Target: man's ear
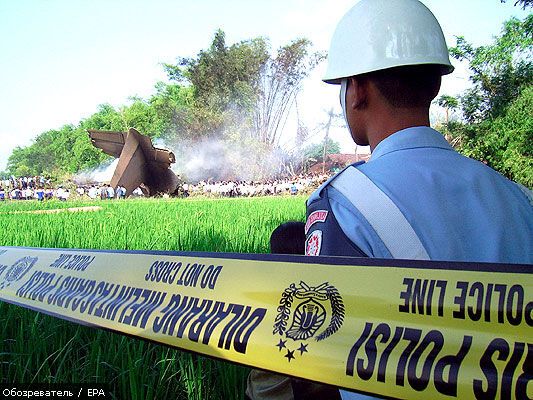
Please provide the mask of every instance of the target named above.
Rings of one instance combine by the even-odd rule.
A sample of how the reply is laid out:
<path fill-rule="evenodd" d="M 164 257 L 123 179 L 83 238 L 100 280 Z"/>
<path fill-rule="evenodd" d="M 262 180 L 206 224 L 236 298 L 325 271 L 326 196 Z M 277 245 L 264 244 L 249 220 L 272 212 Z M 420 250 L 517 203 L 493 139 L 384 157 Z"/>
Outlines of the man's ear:
<path fill-rule="evenodd" d="M 363 108 L 367 105 L 368 93 L 368 80 L 361 77 L 350 77 L 348 83 L 346 103 L 348 107 L 354 110 Z"/>

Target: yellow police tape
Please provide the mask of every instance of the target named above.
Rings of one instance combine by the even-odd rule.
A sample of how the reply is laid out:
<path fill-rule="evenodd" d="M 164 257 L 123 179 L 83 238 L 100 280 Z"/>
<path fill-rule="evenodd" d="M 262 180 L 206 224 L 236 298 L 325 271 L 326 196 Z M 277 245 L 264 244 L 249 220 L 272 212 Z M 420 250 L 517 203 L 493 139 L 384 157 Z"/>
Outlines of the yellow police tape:
<path fill-rule="evenodd" d="M 451 263 L 347 258 L 199 253 L 131 252 L 0 247 L 0 300 L 47 313 L 65 319 L 108 329 L 214 357 L 363 392 L 398 398 L 524 399 L 533 397 L 533 267 L 526 265 Z"/>

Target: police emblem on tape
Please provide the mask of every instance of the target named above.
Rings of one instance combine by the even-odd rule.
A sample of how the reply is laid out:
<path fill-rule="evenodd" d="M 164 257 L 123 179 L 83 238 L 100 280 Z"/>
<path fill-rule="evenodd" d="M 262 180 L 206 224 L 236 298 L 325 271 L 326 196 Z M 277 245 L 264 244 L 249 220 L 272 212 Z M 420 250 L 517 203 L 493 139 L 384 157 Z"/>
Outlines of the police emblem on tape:
<path fill-rule="evenodd" d="M 309 236 L 306 241 L 305 251 L 305 255 L 310 256 L 316 256 L 320 255 L 321 248 L 322 242 L 322 231 L 320 230 L 314 230 Z"/>
<path fill-rule="evenodd" d="M 274 325 L 273 334 L 279 334 L 279 341 L 276 345 L 280 352 L 284 351 L 284 356 L 289 362 L 297 356 L 301 356 L 309 351 L 307 342 L 313 338 L 317 341 L 322 341 L 336 332 L 342 326 L 344 318 L 344 306 L 341 295 L 335 287 L 326 282 L 314 287 L 308 285 L 302 280 L 298 286 L 293 283 L 282 293 Z M 327 328 L 319 332 L 326 322 L 328 321 Z M 287 326 L 290 321 L 290 326 Z"/>
<path fill-rule="evenodd" d="M 18 260 L 10 267 L 5 268 L 6 272 L 7 271 L 4 277 L 0 282 L 0 290 L 1 290 L 7 287 L 13 282 L 20 280 L 32 267 L 36 263 L 38 259 L 37 257 L 31 257 L 27 256 Z M 2 270 L 1 266 L 0 266 L 0 273 Z"/>

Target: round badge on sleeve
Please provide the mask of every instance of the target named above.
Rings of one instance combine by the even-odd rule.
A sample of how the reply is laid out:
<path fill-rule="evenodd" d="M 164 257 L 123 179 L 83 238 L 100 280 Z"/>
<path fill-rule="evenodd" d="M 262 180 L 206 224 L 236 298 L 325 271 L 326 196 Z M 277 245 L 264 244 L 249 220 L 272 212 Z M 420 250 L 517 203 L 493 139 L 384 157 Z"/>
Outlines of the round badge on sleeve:
<path fill-rule="evenodd" d="M 322 241 L 322 231 L 320 230 L 316 230 L 311 233 L 307 239 L 306 244 L 306 255 L 309 256 L 318 256 L 320 253 Z"/>

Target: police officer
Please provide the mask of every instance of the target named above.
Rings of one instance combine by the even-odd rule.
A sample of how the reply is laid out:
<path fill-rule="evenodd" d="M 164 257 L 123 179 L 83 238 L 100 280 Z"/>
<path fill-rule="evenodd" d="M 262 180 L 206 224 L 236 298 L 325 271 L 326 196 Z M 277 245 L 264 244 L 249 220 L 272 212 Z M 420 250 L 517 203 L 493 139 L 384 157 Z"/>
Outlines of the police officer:
<path fill-rule="evenodd" d="M 453 72 L 442 30 L 433 15 L 419 0 L 360 0 L 340 21 L 333 36 L 328 56 L 328 68 L 324 79 L 326 83 L 340 85 L 340 103 L 353 140 L 359 145 L 370 145 L 372 153 L 369 162 L 351 165 L 326 182 L 313 193 L 307 202 L 306 255 L 337 255 L 388 258 L 515 263 L 533 264 L 533 200 L 529 190 L 505 178 L 484 164 L 460 155 L 449 145 L 441 134 L 429 127 L 429 107 L 439 90 L 442 76 Z M 352 393 L 342 392 L 343 398 L 362 398 Z"/>
<path fill-rule="evenodd" d="M 340 21 L 333 36 L 329 53 L 325 83 L 340 85 L 340 102 L 353 140 L 360 145 L 370 145 L 372 153 L 369 162 L 351 165 L 321 186 L 307 201 L 306 254 L 311 255 L 339 255 L 389 258 L 518 263 L 533 264 L 533 212 L 531 191 L 507 179 L 482 163 L 460 155 L 449 145 L 441 134 L 429 127 L 429 107 L 439 90 L 442 76 L 453 71 L 442 31 L 433 14 L 418 0 L 361 0 Z"/>

